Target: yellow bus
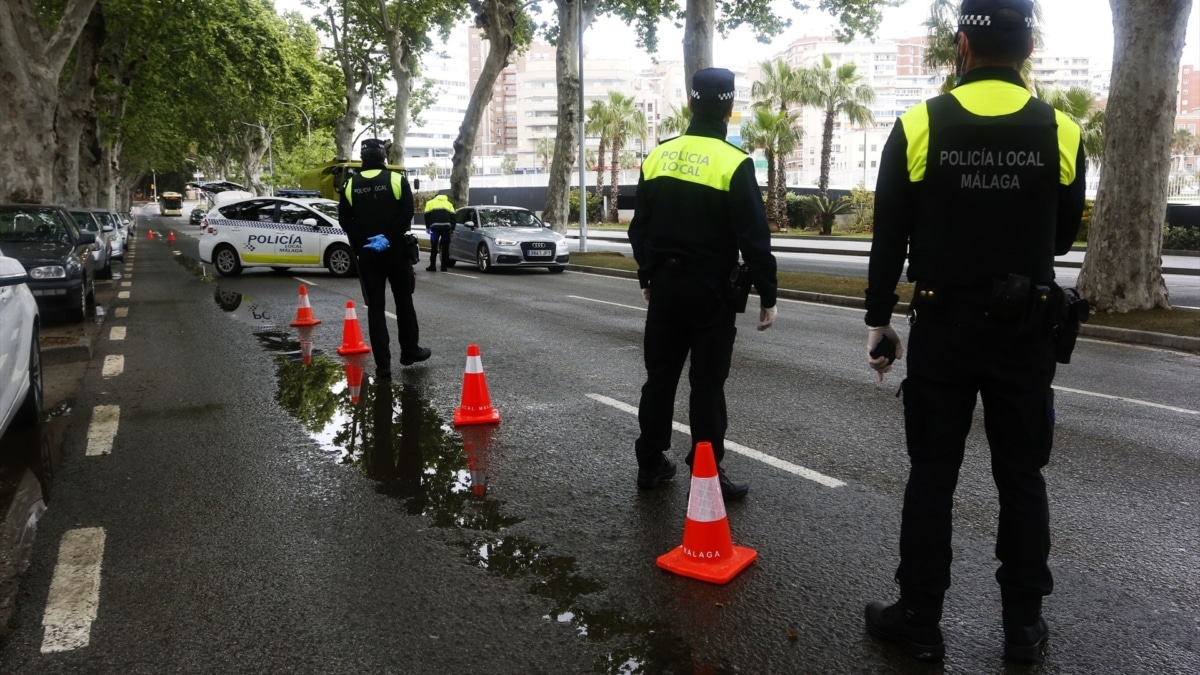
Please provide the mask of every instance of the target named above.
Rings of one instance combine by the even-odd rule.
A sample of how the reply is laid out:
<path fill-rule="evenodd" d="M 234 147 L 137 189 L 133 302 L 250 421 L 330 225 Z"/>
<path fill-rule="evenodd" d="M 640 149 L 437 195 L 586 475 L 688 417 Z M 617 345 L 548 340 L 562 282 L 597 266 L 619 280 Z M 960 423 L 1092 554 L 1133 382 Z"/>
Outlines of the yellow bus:
<path fill-rule="evenodd" d="M 361 161 L 334 161 L 321 164 L 309 170 L 302 175 L 300 185 L 301 189 L 318 191 L 326 199 L 339 200 L 339 191 L 344 187 L 346 179 L 353 175 L 361 166 Z M 388 164 L 385 168 L 398 171 L 404 171 L 403 167 L 396 165 Z"/>
<path fill-rule="evenodd" d="M 166 216 L 182 216 L 183 210 L 183 196 L 177 192 L 164 192 L 160 197 L 159 206 L 161 215 Z"/>

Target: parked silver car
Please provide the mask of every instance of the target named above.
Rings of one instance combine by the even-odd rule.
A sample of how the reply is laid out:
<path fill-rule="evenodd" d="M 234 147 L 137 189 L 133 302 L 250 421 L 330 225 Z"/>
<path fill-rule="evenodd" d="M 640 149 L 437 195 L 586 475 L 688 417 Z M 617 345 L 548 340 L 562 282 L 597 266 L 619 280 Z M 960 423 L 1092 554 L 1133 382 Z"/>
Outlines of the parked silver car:
<path fill-rule="evenodd" d="M 112 279 L 111 265 L 114 258 L 113 242 L 120 239 L 114 227 L 103 214 L 90 209 L 69 209 L 70 214 L 80 229 L 95 234 L 95 242 L 92 247 L 92 253 L 96 277 L 100 279 Z"/>
<path fill-rule="evenodd" d="M 19 261 L 5 256 L 0 251 L 0 326 L 4 327 L 5 339 L 0 340 L 0 390 L 0 440 L 8 429 L 35 423 L 40 416 L 43 398 L 43 379 L 39 340 L 40 322 L 39 308 L 27 284 L 28 273 Z"/>
<path fill-rule="evenodd" d="M 488 272 L 498 268 L 545 267 L 556 274 L 564 271 L 569 261 L 569 244 L 564 236 L 554 231 L 532 212 L 522 207 L 483 205 L 462 207 L 456 211 L 456 224 L 449 247 L 451 265 L 456 261 L 473 262 L 481 272 Z"/>

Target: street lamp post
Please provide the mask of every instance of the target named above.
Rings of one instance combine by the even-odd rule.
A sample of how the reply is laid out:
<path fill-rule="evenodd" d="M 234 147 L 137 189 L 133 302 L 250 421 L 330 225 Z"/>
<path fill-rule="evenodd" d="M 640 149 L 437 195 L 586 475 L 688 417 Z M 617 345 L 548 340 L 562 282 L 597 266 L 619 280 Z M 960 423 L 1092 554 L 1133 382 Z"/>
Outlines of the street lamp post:
<path fill-rule="evenodd" d="M 578 17 L 578 34 L 577 38 L 579 89 L 579 162 L 580 244 L 579 253 L 587 253 L 587 225 L 586 221 L 587 207 L 586 191 L 585 118 L 584 82 L 583 27 L 584 19 L 583 4 L 582 0 L 576 0 L 576 6 Z"/>

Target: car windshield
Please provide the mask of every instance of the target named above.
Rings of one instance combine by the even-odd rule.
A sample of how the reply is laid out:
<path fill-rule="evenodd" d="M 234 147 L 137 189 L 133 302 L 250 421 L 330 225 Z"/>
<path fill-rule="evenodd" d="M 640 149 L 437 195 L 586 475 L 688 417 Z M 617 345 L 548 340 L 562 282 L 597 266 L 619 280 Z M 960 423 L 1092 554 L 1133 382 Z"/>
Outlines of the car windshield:
<path fill-rule="evenodd" d="M 81 212 L 71 211 L 71 215 L 82 229 L 93 232 L 99 232 L 100 226 L 90 212 Z"/>
<path fill-rule="evenodd" d="M 26 209 L 0 209 L 0 241 L 23 242 L 70 243 L 70 235 L 66 227 L 52 210 L 33 208 Z"/>
<path fill-rule="evenodd" d="M 489 209 L 480 209 L 478 213 L 480 222 L 482 227 L 543 227 L 542 223 L 531 212 L 523 210 Z"/>
<path fill-rule="evenodd" d="M 312 202 L 307 204 L 307 206 L 331 218 L 336 221 L 338 220 L 338 206 L 336 203 L 328 202 Z"/>

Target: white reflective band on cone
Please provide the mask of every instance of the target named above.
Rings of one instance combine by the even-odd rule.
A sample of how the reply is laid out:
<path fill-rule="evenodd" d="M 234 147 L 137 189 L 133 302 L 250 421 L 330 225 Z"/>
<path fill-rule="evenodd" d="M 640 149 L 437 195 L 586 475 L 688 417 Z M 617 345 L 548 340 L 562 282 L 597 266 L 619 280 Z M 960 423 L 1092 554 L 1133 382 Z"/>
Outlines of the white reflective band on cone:
<path fill-rule="evenodd" d="M 726 513 L 718 476 L 702 478 L 692 476 L 687 513 L 687 518 L 696 522 L 712 522 L 726 519 Z"/>
<path fill-rule="evenodd" d="M 352 307 L 347 307 L 345 313 L 345 320 L 356 319 L 355 309 Z"/>
<path fill-rule="evenodd" d="M 482 374 L 483 372 L 480 356 L 468 356 L 467 358 L 465 372 L 467 374 Z"/>

